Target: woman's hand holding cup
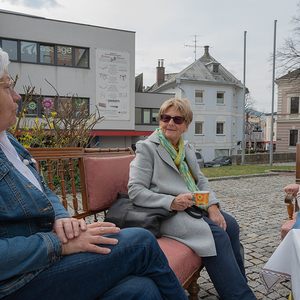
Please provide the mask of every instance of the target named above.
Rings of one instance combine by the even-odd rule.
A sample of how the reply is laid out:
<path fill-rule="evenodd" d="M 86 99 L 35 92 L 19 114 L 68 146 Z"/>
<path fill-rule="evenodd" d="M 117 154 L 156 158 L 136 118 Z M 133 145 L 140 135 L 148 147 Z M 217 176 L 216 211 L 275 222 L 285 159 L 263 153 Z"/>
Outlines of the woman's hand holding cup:
<path fill-rule="evenodd" d="M 184 211 L 186 208 L 191 206 L 194 205 L 193 199 L 193 195 L 190 193 L 186 193 L 188 194 L 181 194 L 174 198 L 173 202 L 172 203 L 170 208 L 171 210 Z"/>

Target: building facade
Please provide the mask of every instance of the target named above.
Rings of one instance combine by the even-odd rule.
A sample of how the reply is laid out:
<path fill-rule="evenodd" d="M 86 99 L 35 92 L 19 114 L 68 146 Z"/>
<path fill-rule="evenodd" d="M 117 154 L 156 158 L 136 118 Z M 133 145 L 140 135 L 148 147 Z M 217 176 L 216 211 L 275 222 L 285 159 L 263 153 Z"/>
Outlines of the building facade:
<path fill-rule="evenodd" d="M 150 122 L 146 117 L 138 120 L 137 128 L 135 119 L 136 113 L 135 107 L 137 102 L 138 107 L 146 116 L 149 111 L 154 116 L 156 112 L 152 110 L 159 108 L 168 95 L 161 96 L 158 94 L 144 97 L 135 93 L 135 32 L 54 20 L 50 19 L 0 10 L 0 48 L 9 53 L 10 59 L 9 71 L 13 79 L 17 74 L 19 78 L 15 90 L 24 97 L 24 87 L 34 86 L 37 93 L 42 95 L 49 99 L 54 99 L 57 92 L 66 99 L 72 94 L 76 94 L 83 101 L 88 103 L 89 113 L 95 112 L 97 106 L 104 119 L 95 126 L 92 133 L 97 137 L 93 140 L 102 148 L 108 148 L 133 146 L 137 140 L 149 135 L 157 126 L 151 117 Z M 31 100 L 26 110 L 26 118 L 43 117 L 43 111 L 37 100 Z"/>
<path fill-rule="evenodd" d="M 300 81 L 299 77 L 300 73 L 300 68 L 279 78 L 275 81 L 278 87 L 277 122 L 277 128 L 276 151 L 279 152 L 296 152 L 296 143 L 299 142 L 300 120 L 299 100 L 300 94 Z"/>
<path fill-rule="evenodd" d="M 183 134 L 184 139 L 189 141 L 196 149 L 201 152 L 205 160 L 209 161 L 219 156 L 238 154 L 241 149 L 241 144 L 243 132 L 243 120 L 244 100 L 243 87 L 242 83 L 229 72 L 217 61 L 209 54 L 209 47 L 205 45 L 205 51 L 202 57 L 180 72 L 176 74 L 164 75 L 164 71 L 163 60 L 160 60 L 157 68 L 157 82 L 147 92 L 175 93 L 176 97 L 189 99 L 194 113 L 194 117 L 187 133 Z"/>

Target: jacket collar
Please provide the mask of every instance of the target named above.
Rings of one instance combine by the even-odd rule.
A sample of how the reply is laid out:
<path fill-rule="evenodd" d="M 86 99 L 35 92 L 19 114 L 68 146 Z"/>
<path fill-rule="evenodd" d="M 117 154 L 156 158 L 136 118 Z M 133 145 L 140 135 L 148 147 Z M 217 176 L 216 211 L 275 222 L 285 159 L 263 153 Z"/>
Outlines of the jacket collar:
<path fill-rule="evenodd" d="M 24 158 L 31 160 L 32 157 L 28 151 L 13 137 L 10 133 L 6 131 L 7 136 L 13 146 L 16 150 L 22 162 Z M 0 149 L 0 160 L 7 160 L 7 158 L 1 148 Z"/>
<path fill-rule="evenodd" d="M 176 166 L 170 155 L 165 148 L 161 145 L 160 141 L 155 132 L 154 132 L 148 137 L 149 141 L 150 141 L 156 144 L 156 151 L 163 161 L 169 165 L 179 173 L 179 171 Z M 196 176 L 196 170 L 195 161 L 197 164 L 195 157 L 195 155 L 188 145 L 188 141 L 184 141 L 185 153 L 186 160 L 190 168 L 190 169 L 194 176 L 196 182 L 196 184 L 198 180 L 198 176 Z"/>

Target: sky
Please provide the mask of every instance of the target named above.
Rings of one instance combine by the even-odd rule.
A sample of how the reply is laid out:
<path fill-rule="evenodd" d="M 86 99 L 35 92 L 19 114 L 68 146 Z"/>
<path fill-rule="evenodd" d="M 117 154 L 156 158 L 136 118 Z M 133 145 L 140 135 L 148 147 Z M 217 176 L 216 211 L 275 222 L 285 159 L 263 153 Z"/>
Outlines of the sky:
<path fill-rule="evenodd" d="M 204 52 L 204 46 L 208 45 L 210 54 L 238 79 L 244 82 L 244 48 L 246 52 L 245 82 L 254 102 L 253 108 L 263 112 L 272 112 L 272 88 L 273 68 L 271 56 L 274 48 L 274 25 L 276 19 L 276 50 L 283 46 L 285 39 L 293 36 L 291 18 L 299 13 L 297 5 L 300 0 L 154 0 L 31 0 L 0 0 L 0 9 L 35 15 L 51 19 L 80 23 L 135 32 L 136 43 L 135 62 L 135 75 L 143 73 L 144 85 L 150 87 L 156 80 L 156 68 L 158 64 L 158 59 L 164 59 L 165 73 L 175 73 L 179 72 L 192 63 L 196 59 L 200 58 Z M 277 112 L 277 89 L 275 84 L 274 107 L 274 112 Z M 246 39 L 246 48 L 243 46 Z M 275 77 L 281 74 L 275 73 Z"/>

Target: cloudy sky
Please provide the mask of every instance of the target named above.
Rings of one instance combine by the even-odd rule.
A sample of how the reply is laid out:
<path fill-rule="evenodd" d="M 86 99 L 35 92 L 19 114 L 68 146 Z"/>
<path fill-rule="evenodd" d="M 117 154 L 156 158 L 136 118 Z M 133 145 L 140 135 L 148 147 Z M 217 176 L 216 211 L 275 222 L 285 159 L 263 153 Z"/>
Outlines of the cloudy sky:
<path fill-rule="evenodd" d="M 210 45 L 210 54 L 228 70 L 243 82 L 244 38 L 244 32 L 247 31 L 246 38 L 246 85 L 249 89 L 256 109 L 265 112 L 271 112 L 272 94 L 272 62 L 269 58 L 273 51 L 274 31 L 274 20 L 277 20 L 276 48 L 279 48 L 287 37 L 292 36 L 292 17 L 298 13 L 297 4 L 300 0 L 155 0 L 41 0 L 0 0 L 0 9 L 41 16 L 48 18 L 132 31 L 136 32 L 136 75 L 143 73 L 145 86 L 151 85 L 155 82 L 156 70 L 158 59 L 164 59 L 166 73 L 179 72 L 193 62 L 195 58 L 195 39 L 196 41 L 196 58 L 200 58 L 203 54 L 205 45 Z M 277 110 L 276 101 L 277 96 L 275 95 L 275 111 Z"/>

